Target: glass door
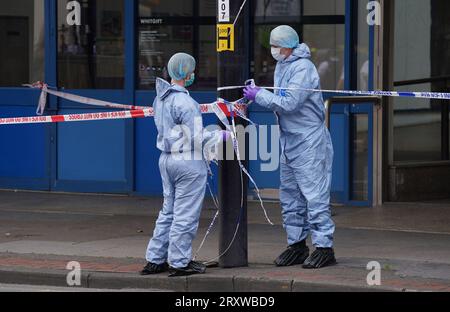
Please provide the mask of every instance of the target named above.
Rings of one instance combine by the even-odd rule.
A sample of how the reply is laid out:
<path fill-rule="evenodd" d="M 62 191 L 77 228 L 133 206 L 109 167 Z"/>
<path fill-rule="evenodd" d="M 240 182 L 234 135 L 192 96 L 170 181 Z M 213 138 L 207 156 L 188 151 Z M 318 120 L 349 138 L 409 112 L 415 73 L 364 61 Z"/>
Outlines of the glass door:
<path fill-rule="evenodd" d="M 194 85 L 189 88 L 190 94 L 198 103 L 210 103 L 216 100 L 217 78 L 216 21 L 216 10 L 217 0 L 166 0 L 162 1 L 150 0 L 137 0 L 136 34 L 135 38 L 137 53 L 137 63 L 134 69 L 137 79 L 136 84 L 135 97 L 137 105 L 151 106 L 155 97 L 155 82 L 157 77 L 170 80 L 166 66 L 171 56 L 176 53 L 183 52 L 191 54 L 197 60 L 196 77 Z M 153 120 L 147 119 L 137 120 L 135 124 L 135 150 L 136 154 L 135 163 L 136 172 L 135 181 L 135 192 L 139 194 L 152 195 L 160 195 L 162 191 L 160 180 L 153 178 L 159 175 L 158 162 L 159 152 L 156 148 L 157 131 Z M 218 121 L 213 114 L 204 115 L 204 124 L 214 124 Z"/>
<path fill-rule="evenodd" d="M 253 47 L 251 54 L 251 73 L 257 84 L 263 86 L 273 86 L 273 78 L 276 62 L 271 55 L 270 46 L 270 33 L 273 28 L 285 24 L 292 26 L 299 34 L 300 40 L 308 45 L 312 54 L 312 60 L 318 69 L 323 89 L 339 90 L 345 88 L 346 74 L 346 17 L 347 1 L 343 0 L 285 0 L 281 1 L 261 0 L 253 0 L 251 8 L 251 23 L 253 27 L 252 36 Z M 277 147 L 277 140 L 272 139 L 276 136 L 276 118 L 272 112 L 256 105 L 251 105 L 249 114 L 252 120 L 259 124 L 267 126 L 267 135 L 260 139 L 270 138 L 269 146 L 272 153 L 256 155 L 256 159 L 251 158 L 249 162 L 250 171 L 262 191 L 264 197 L 268 199 L 277 199 L 279 184 L 279 166 L 273 166 L 274 159 L 279 158 L 279 154 L 273 152 Z M 333 95 L 324 94 L 325 99 Z M 258 129 L 258 136 L 263 135 Z"/>
<path fill-rule="evenodd" d="M 330 98 L 327 102 L 330 110 L 330 131 L 332 136 L 335 153 L 335 157 L 333 165 L 332 202 L 353 206 L 372 206 L 373 198 L 373 135 L 373 114 L 374 106 L 378 104 L 378 99 L 369 97 L 343 97 L 339 96 Z"/>
<path fill-rule="evenodd" d="M 373 115 L 374 107 L 378 102 L 377 98 L 363 97 L 344 97 L 331 94 L 328 110 L 330 114 L 330 131 L 332 136 L 335 153 L 333 169 L 332 194 L 332 202 L 353 206 L 372 206 L 373 200 L 373 172 L 374 168 L 373 139 Z M 373 53 L 374 27 L 367 24 L 367 8 L 368 0 L 362 1 L 347 1 L 346 16 L 346 39 L 345 70 L 346 74 L 345 85 L 345 90 L 360 90 L 364 91 L 373 89 Z"/>
<path fill-rule="evenodd" d="M 79 25 L 68 22 L 69 0 L 57 0 L 54 4 L 53 11 L 56 16 L 56 62 L 55 66 L 56 78 L 54 87 L 75 94 L 117 103 L 132 104 L 134 99 L 127 89 L 129 80 L 134 78 L 127 75 L 126 63 L 133 58 L 127 46 L 129 40 L 124 34 L 133 26 L 126 12 L 132 12 L 134 5 L 131 1 L 119 0 L 85 0 L 80 7 L 79 16 Z M 53 147 L 52 190 L 59 191 L 117 193 L 128 193 L 132 191 L 133 181 L 133 147 L 133 120 L 114 120 L 83 123 L 57 124 L 53 129 L 55 140 Z M 55 103 L 51 106 L 56 114 L 90 113 L 106 111 L 112 109 L 84 105 L 63 99 L 52 99 Z"/>
<path fill-rule="evenodd" d="M 13 117 L 35 116 L 40 91 L 22 87 L 22 84 L 32 83 L 45 78 L 48 64 L 45 60 L 45 53 L 48 42 L 45 33 L 45 21 L 48 20 L 46 13 L 44 0 L 17 0 L 13 2 L 7 1 L 0 1 L 0 57 L 1 61 L 0 70 L 0 118 Z M 0 126 L 0 188 L 13 189 L 49 190 L 50 180 L 49 172 L 50 160 L 50 125 L 12 125 L 10 126 Z"/>

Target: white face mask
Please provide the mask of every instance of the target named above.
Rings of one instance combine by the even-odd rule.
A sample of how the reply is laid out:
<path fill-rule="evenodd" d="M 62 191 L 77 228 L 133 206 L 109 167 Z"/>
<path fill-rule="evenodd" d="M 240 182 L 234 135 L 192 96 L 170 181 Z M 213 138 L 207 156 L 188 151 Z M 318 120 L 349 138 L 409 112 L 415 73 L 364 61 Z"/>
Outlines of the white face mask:
<path fill-rule="evenodd" d="M 282 61 L 286 58 L 285 57 L 282 53 L 281 55 L 281 48 L 277 48 L 273 47 L 271 49 L 271 53 L 273 57 L 276 61 Z"/>

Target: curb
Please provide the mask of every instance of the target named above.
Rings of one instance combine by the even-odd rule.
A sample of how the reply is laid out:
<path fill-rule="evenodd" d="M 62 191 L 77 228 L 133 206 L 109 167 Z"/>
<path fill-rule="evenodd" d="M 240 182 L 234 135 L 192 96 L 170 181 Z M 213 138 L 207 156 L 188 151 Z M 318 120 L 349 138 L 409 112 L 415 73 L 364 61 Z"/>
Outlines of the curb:
<path fill-rule="evenodd" d="M 67 271 L 59 270 L 53 270 L 43 269 L 37 270 L 33 269 L 23 270 L 17 270 L 17 268 L 12 269 L 6 268 L 0 268 L 0 283 L 9 284 L 14 284 L 35 285 L 40 286 L 40 285 L 60 287 L 68 287 L 66 279 L 67 277 Z M 89 288 L 89 281 L 90 273 L 86 272 L 81 273 L 81 283 L 80 287 Z"/>
<path fill-rule="evenodd" d="M 81 276 L 81 285 L 77 287 L 111 290 L 124 289 L 154 289 L 179 292 L 364 292 L 383 291 L 385 292 L 402 291 L 401 289 L 383 288 L 377 288 L 375 289 L 367 287 L 341 284 L 315 283 L 306 281 L 302 282 L 291 280 L 278 280 L 263 278 L 257 278 L 232 276 L 217 276 L 210 274 L 173 278 L 169 278 L 165 275 L 145 276 L 141 276 L 137 274 L 123 273 L 91 272 L 84 271 Z M 18 269 L 0 268 L 0 283 L 45 286 L 68 287 L 66 281 L 67 271 L 59 270 L 46 270 Z"/>

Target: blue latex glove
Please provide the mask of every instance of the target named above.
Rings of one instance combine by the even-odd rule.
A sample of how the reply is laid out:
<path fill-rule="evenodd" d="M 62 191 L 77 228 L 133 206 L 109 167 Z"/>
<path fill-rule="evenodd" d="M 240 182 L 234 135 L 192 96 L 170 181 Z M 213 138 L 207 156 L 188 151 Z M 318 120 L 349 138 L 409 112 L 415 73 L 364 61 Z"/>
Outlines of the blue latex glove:
<path fill-rule="evenodd" d="M 261 88 L 254 86 L 247 86 L 244 90 L 244 96 L 247 100 L 254 101 L 255 101 L 256 97 L 258 93 L 261 89 Z"/>

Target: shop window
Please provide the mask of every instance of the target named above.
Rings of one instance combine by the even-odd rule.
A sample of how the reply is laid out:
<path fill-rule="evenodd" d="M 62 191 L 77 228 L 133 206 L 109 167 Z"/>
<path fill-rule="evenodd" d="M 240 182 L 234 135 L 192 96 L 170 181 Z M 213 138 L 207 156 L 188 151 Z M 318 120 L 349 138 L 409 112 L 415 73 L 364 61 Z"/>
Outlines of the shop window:
<path fill-rule="evenodd" d="M 370 0 L 358 0 L 358 26 L 357 55 L 357 79 L 356 81 L 358 90 L 367 90 L 371 89 L 370 82 L 370 72 L 369 49 L 370 51 L 369 40 L 370 36 L 369 26 L 367 22 L 367 6 Z"/>
<path fill-rule="evenodd" d="M 81 20 L 81 25 L 69 25 L 67 21 L 68 12 L 67 7 L 68 0 L 58 0 L 58 86 L 70 89 L 124 89 L 124 0 L 80 0 L 81 8 L 80 14 Z"/>
<path fill-rule="evenodd" d="M 308 0 L 303 2 L 304 15 L 314 15 L 318 16 L 325 15 L 345 15 L 345 0 L 318 0 L 312 1 Z M 365 2 L 364 1 L 358 0 L 358 2 Z"/>
<path fill-rule="evenodd" d="M 171 56 L 176 53 L 183 52 L 193 55 L 197 62 L 196 75 L 196 81 L 190 89 L 195 90 L 214 90 L 217 86 L 217 55 L 215 45 L 216 32 L 215 28 L 216 18 L 216 0 L 202 0 L 198 1 L 188 0 L 183 1 L 171 0 L 139 0 L 139 33 L 138 44 L 139 48 L 138 65 L 139 89 L 153 90 L 155 86 L 155 81 L 158 76 L 170 81 L 166 67 Z"/>
<path fill-rule="evenodd" d="M 448 39 L 450 35 L 450 3 L 446 0 L 396 0 L 395 4 L 394 73 L 394 86 L 397 91 L 449 92 L 450 70 L 450 47 Z M 394 137 L 393 156 L 395 162 L 416 162 L 448 160 L 448 103 L 440 100 L 417 99 L 411 98 L 393 98 L 393 133 Z"/>
<path fill-rule="evenodd" d="M 345 25 L 305 25 L 303 28 L 303 38 L 305 43 L 310 47 L 312 55 L 312 60 L 315 64 L 319 73 L 321 80 L 321 88 L 329 90 L 342 90 L 345 86 L 345 62 L 344 58 L 345 48 Z"/>
<path fill-rule="evenodd" d="M 253 2 L 254 38 L 254 52 L 251 70 L 258 84 L 263 85 L 273 85 L 273 74 L 277 62 L 272 58 L 270 48 L 270 34 L 273 28 L 286 23 L 298 31 L 301 41 L 305 43 L 311 48 L 312 60 L 316 66 L 320 75 L 322 88 L 327 89 L 343 89 L 345 80 L 344 59 L 345 34 L 344 17 L 336 15 L 324 18 L 320 16 L 305 16 L 305 14 L 312 15 L 343 14 L 345 8 L 344 1 L 330 1 L 320 0 L 316 1 L 304 0 L 283 0 L 277 1 L 257 0 Z"/>
<path fill-rule="evenodd" d="M 44 0 L 17 0 L 13 1 L 0 1 L 0 57 L 1 61 L 0 72 L 0 87 L 19 87 L 23 84 L 33 82 L 40 80 L 44 80 L 44 7 Z"/>
<path fill-rule="evenodd" d="M 394 160 L 397 162 L 402 162 L 441 161 L 441 130 L 442 120 L 440 103 L 427 99 L 393 98 L 394 106 L 394 128 L 393 132 L 394 136 Z M 404 86 L 395 88 L 396 91 L 407 91 L 416 90 L 431 91 L 431 84 L 425 84 Z"/>

